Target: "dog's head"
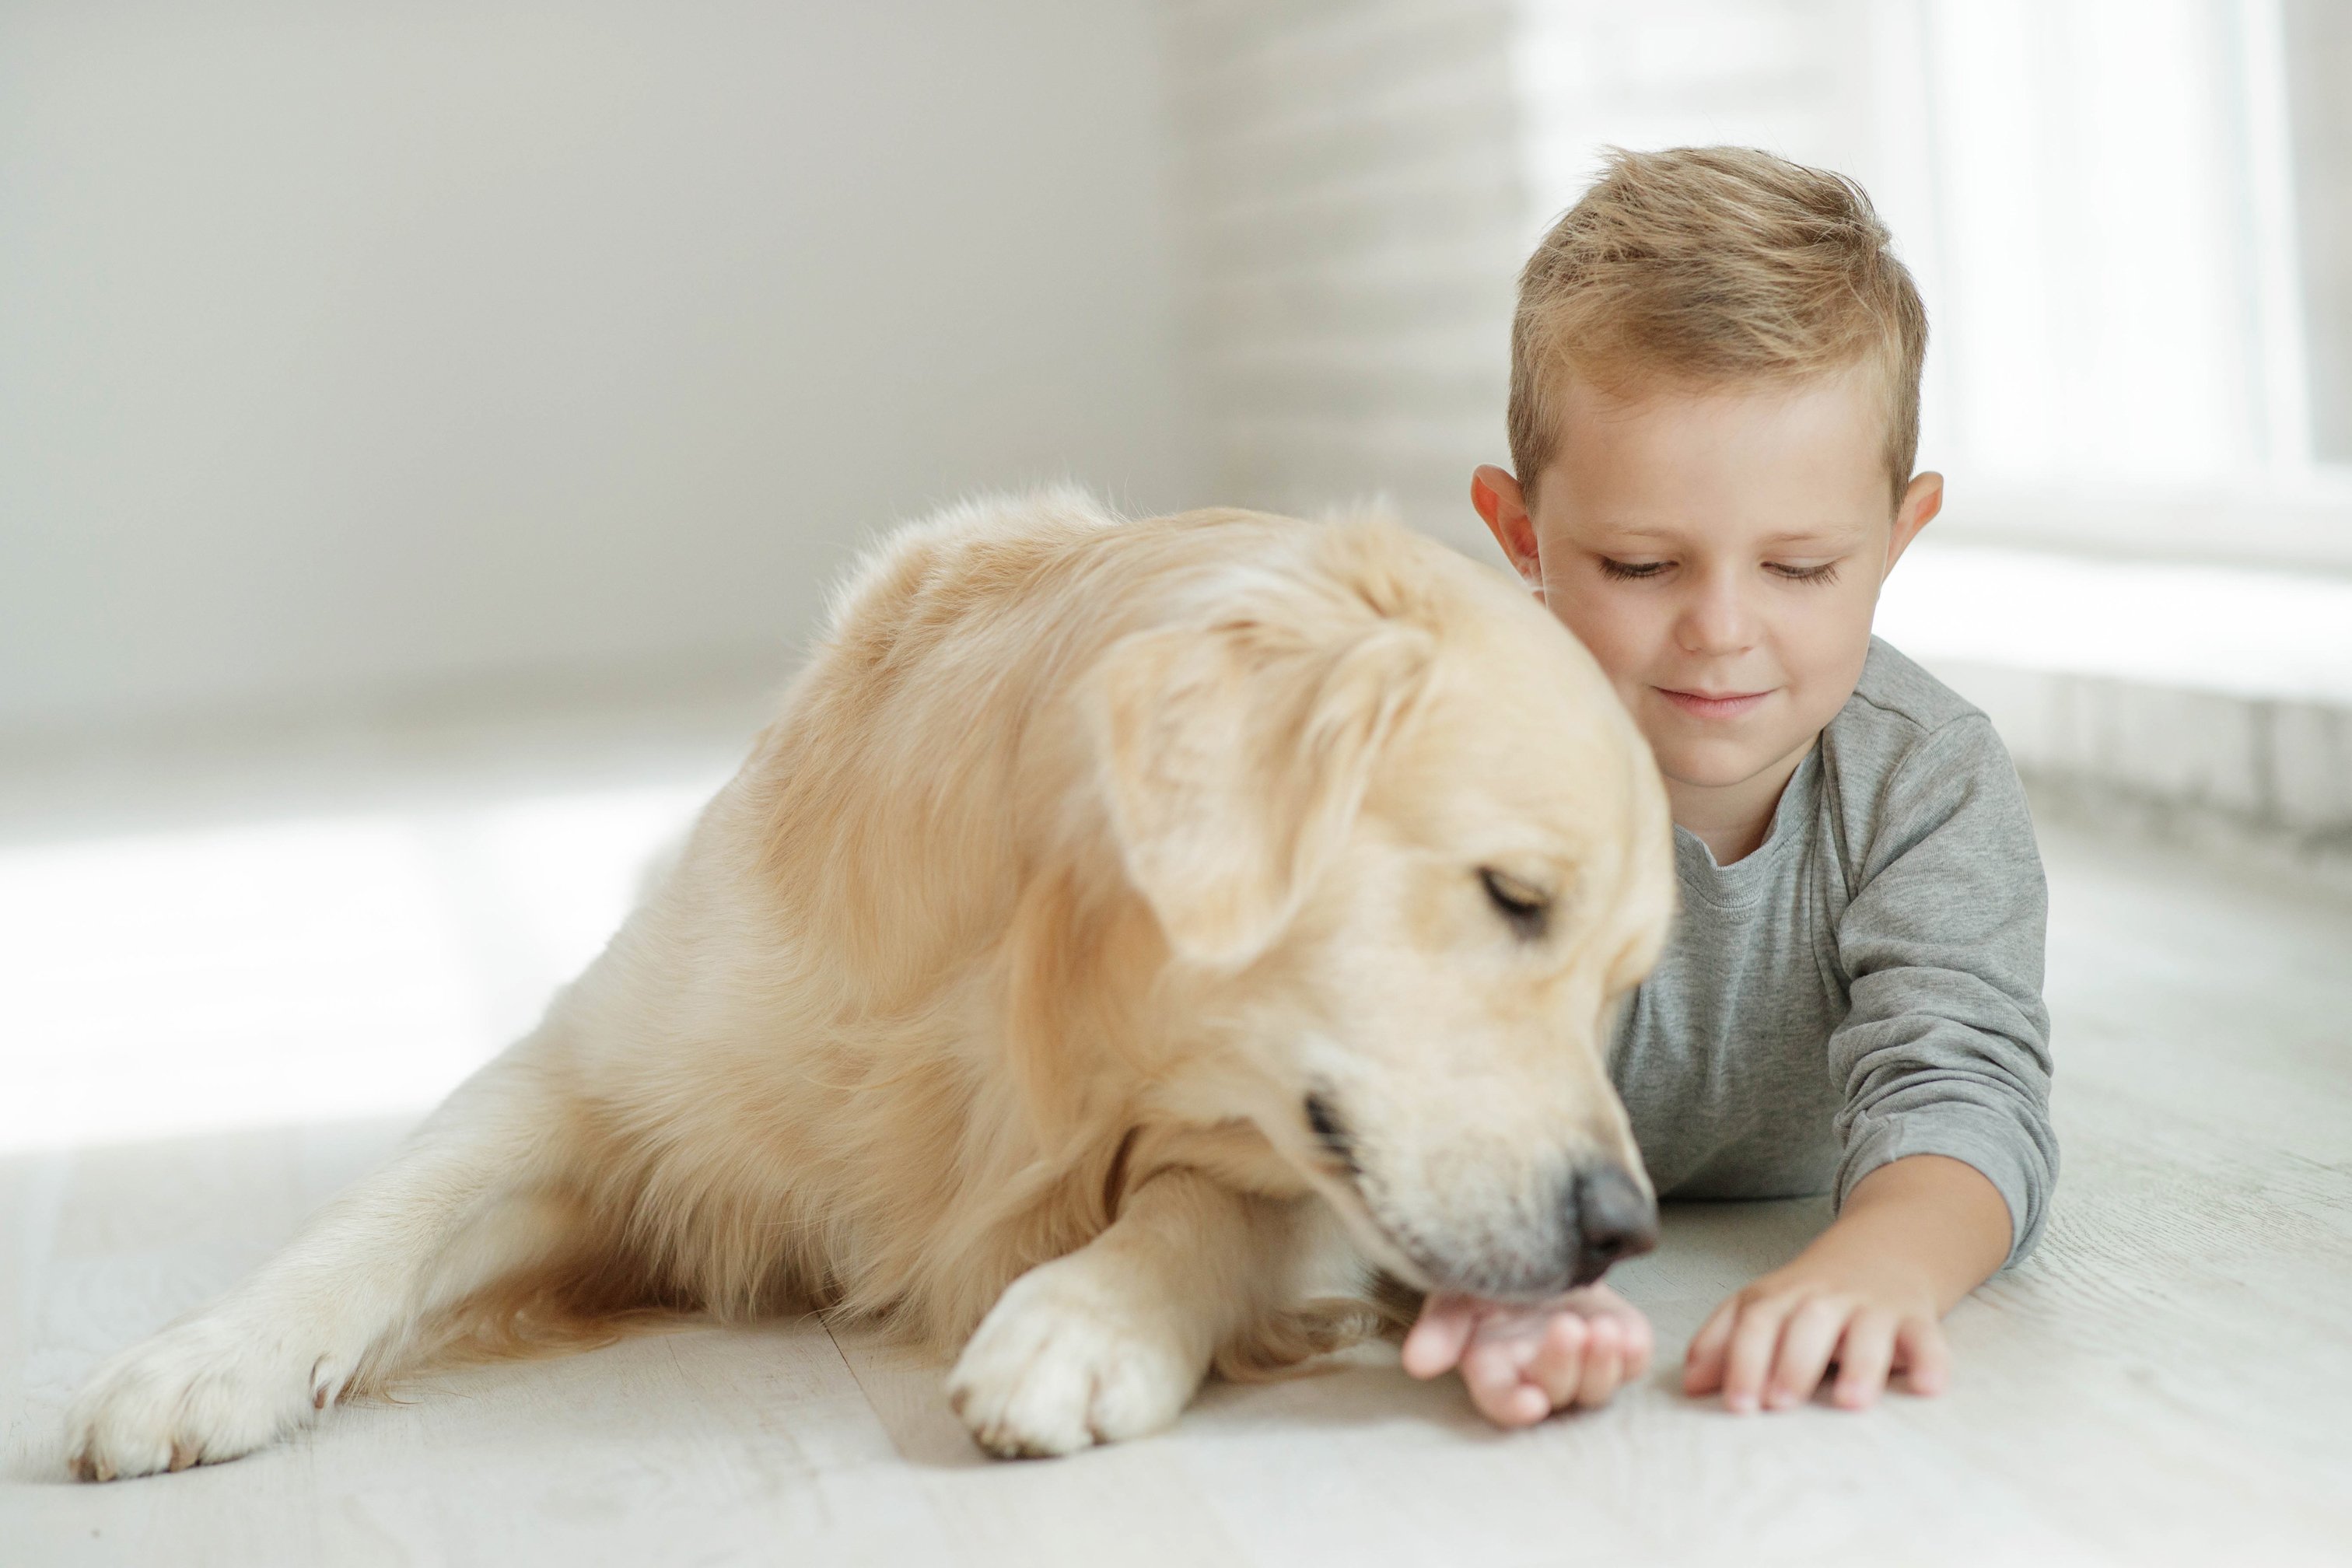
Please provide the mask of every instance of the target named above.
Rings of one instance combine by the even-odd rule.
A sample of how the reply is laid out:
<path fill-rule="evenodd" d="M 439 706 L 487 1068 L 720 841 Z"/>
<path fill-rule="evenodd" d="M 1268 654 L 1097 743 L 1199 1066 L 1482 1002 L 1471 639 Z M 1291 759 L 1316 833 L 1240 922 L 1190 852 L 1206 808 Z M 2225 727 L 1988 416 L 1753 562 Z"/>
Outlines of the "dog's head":
<path fill-rule="evenodd" d="M 1129 636 L 1100 668 L 1093 721 L 1126 873 L 1156 915 L 1205 1049 L 1187 1055 L 1161 1092 L 1189 1117 L 1246 1117 L 1345 1217 L 1371 1258 L 1412 1285 L 1506 1298 L 1544 1296 L 1588 1280 L 1654 1240 L 1655 1204 L 1605 1062 L 1616 1008 L 1658 957 L 1673 909 L 1671 829 L 1662 786 L 1646 747 L 1582 646 L 1509 580 L 1391 525 L 1349 522 L 1305 534 L 1297 570 L 1238 574 L 1195 620 Z"/>

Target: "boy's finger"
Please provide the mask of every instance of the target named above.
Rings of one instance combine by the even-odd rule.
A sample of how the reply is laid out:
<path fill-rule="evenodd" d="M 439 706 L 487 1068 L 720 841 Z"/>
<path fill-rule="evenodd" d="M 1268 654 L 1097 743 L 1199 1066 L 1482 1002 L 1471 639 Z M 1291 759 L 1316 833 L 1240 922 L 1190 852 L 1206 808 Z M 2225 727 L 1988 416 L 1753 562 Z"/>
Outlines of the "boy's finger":
<path fill-rule="evenodd" d="M 1611 1318 L 1596 1321 L 1587 1344 L 1582 1378 L 1572 1394 L 1572 1403 L 1584 1408 L 1598 1408 L 1610 1402 L 1623 1377 L 1625 1337 L 1622 1325 Z"/>
<path fill-rule="evenodd" d="M 1739 1306 L 1736 1298 L 1720 1304 L 1694 1336 L 1686 1350 L 1684 1387 L 1685 1394 L 1699 1395 L 1714 1392 L 1721 1384 L 1725 1354 Z"/>
<path fill-rule="evenodd" d="M 1540 1422 L 1553 1412 L 1548 1396 L 1542 1389 L 1532 1384 L 1523 1383 L 1513 1393 L 1507 1414 L 1495 1417 L 1497 1424 L 1508 1426 L 1526 1426 Z"/>
<path fill-rule="evenodd" d="M 1464 1357 L 1461 1373 L 1476 1409 L 1497 1426 L 1513 1426 L 1530 1425 L 1549 1414 L 1550 1405 L 1542 1389 L 1522 1377 L 1522 1363 L 1510 1347 L 1475 1342 Z"/>
<path fill-rule="evenodd" d="M 1920 1315 L 1905 1319 L 1896 1330 L 1895 1343 L 1904 1357 L 1909 1391 L 1917 1395 L 1933 1395 L 1943 1391 L 1948 1379 L 1949 1361 L 1948 1343 L 1938 1322 Z"/>
<path fill-rule="evenodd" d="M 1536 1352 L 1527 1367 L 1527 1378 L 1543 1390 L 1550 1408 L 1559 1409 L 1572 1402 L 1581 1380 L 1592 1334 L 1598 1325 L 1566 1312 L 1556 1314 L 1546 1326 Z"/>
<path fill-rule="evenodd" d="M 1423 1380 L 1438 1375 L 1459 1363 L 1477 1321 L 1475 1307 L 1468 1298 L 1432 1296 L 1425 1303 L 1420 1318 L 1407 1335 L 1400 1351 L 1403 1369 L 1411 1375 Z"/>
<path fill-rule="evenodd" d="M 1747 1304 L 1735 1326 L 1726 1355 L 1723 1387 L 1726 1406 L 1736 1412 L 1752 1412 L 1759 1407 L 1763 1383 L 1773 1360 L 1792 1303 L 1769 1299 Z"/>
<path fill-rule="evenodd" d="M 1809 1399 L 1816 1389 L 1849 1319 L 1851 1309 L 1845 1302 L 1819 1298 L 1807 1302 L 1790 1316 L 1783 1333 L 1776 1360 L 1764 1396 L 1764 1404 L 1770 1408 L 1787 1408 Z"/>
<path fill-rule="evenodd" d="M 1475 1338 L 1461 1360 L 1461 1374 L 1475 1405 L 1492 1418 L 1502 1421 L 1514 1404 L 1513 1396 L 1526 1381 L 1523 1373 L 1526 1357 L 1516 1347 Z"/>
<path fill-rule="evenodd" d="M 1880 1310 L 1866 1310 L 1857 1314 L 1847 1328 L 1839 1354 L 1840 1368 L 1832 1395 L 1835 1404 L 1847 1409 L 1866 1408 L 1884 1389 L 1893 1355 L 1896 1324 L 1893 1315 Z"/>

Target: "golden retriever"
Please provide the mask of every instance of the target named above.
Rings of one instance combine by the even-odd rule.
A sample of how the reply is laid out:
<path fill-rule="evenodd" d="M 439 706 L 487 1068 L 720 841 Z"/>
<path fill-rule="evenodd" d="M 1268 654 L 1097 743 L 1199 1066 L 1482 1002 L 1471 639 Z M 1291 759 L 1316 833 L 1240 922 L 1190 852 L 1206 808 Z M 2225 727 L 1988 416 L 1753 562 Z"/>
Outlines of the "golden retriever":
<path fill-rule="evenodd" d="M 71 1468 L 89 1479 L 137 1475 L 245 1455 L 343 1395 L 463 1343 L 528 1342 L 643 1305 L 738 1315 L 816 1306 L 960 1353 L 947 1393 L 979 1443 L 998 1455 L 1056 1455 L 1172 1422 L 1213 1366 L 1234 1375 L 1287 1366 L 1366 1330 L 1380 1281 L 1531 1299 L 1586 1281 L 1654 1236 L 1655 1205 L 1603 1059 L 1612 1009 L 1656 958 L 1673 904 L 1667 806 L 1651 757 L 1589 656 L 1524 590 L 1433 542 L 1376 520 L 1317 523 L 1225 510 L 1132 522 L 1061 492 L 968 505 L 896 534 L 857 570 L 778 716 L 612 942 L 530 1034 L 463 1084 L 384 1167 L 333 1203 L 239 1289 L 101 1366 L 68 1414 Z"/>

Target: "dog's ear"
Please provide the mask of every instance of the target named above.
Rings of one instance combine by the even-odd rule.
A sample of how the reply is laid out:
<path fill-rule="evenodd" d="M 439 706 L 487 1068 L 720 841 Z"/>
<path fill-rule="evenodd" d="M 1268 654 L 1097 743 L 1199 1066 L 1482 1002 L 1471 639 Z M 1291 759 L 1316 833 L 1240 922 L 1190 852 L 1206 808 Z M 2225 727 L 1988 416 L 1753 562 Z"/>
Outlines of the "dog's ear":
<path fill-rule="evenodd" d="M 1418 628 L 1372 617 L 1323 646 L 1248 619 L 1136 633 L 1113 646 L 1097 672 L 1093 718 L 1113 825 L 1129 877 L 1150 904 L 1171 946 L 1188 960 L 1236 968 L 1263 952 L 1288 924 L 1311 884 L 1348 837 L 1380 750 L 1425 684 L 1433 640 Z"/>

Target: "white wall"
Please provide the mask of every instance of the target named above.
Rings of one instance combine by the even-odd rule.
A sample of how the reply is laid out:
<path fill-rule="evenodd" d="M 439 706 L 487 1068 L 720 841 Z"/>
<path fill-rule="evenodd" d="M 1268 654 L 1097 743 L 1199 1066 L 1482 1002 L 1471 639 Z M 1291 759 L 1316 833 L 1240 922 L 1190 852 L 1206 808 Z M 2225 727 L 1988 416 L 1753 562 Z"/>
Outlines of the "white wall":
<path fill-rule="evenodd" d="M 1070 475 L 1150 509 L 1200 502 L 1170 300 L 1156 30 L 1146 0 L 886 0 L 758 5 L 213 0 L 185 6 L 21 0 L 0 10 L 0 732 L 198 721 L 230 711 L 317 710 L 520 675 L 559 680 L 740 658 L 796 637 L 861 531 L 970 489 Z"/>
<path fill-rule="evenodd" d="M 1521 138 L 1511 79 L 1512 0 L 1255 0 L 1172 5 L 1170 57 L 1190 256 L 1183 293 L 1198 353 L 1214 486 L 1224 500 L 1308 514 L 1378 496 L 1416 526 L 1500 564 L 1468 501 L 1469 475 L 1478 462 L 1507 462 L 1504 424 L 1515 279 L 1533 236 L 1524 232 Z"/>

